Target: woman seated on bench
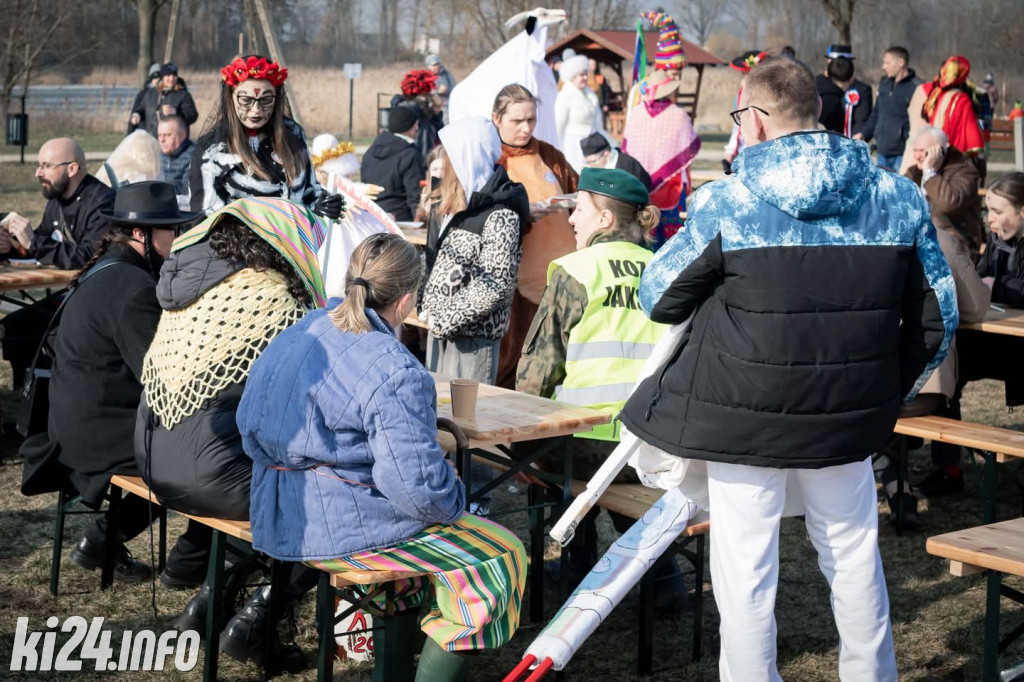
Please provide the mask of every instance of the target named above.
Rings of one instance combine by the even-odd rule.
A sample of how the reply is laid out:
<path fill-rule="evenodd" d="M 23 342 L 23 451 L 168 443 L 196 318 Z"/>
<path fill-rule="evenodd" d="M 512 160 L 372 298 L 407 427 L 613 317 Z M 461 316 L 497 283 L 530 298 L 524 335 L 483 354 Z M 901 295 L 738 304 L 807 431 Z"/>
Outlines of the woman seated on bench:
<path fill-rule="evenodd" d="M 153 342 L 144 361 L 142 379 L 144 395 L 136 427 L 136 459 L 143 476 L 162 504 L 190 515 L 243 521 L 248 519 L 252 464 L 244 452 L 234 417 L 252 363 L 277 334 L 303 317 L 308 309 L 326 303 L 316 254 L 324 235 L 321 225 L 307 208 L 284 199 L 248 198 L 234 201 L 176 240 L 155 292 L 163 310 Z M 270 595 L 269 585 L 257 589 L 244 607 L 224 627 L 221 639 L 222 649 L 237 660 L 251 659 L 262 664 L 264 634 Z M 160 579 L 169 588 L 192 587 L 204 580 L 213 529 L 201 524 L 189 544 L 179 542 L 171 558 L 186 556 L 203 570 L 188 575 L 166 569 Z M 179 628 L 203 631 L 210 591 L 206 584 L 175 623 Z M 316 584 L 316 572 L 298 563 L 284 592 L 283 605 L 290 606 Z M 292 646 L 278 648 L 271 662 L 280 669 L 294 670 L 305 664 L 300 650 Z M 226 590 L 229 596 L 244 583 L 244 570 L 233 571 Z"/>
<path fill-rule="evenodd" d="M 398 235 L 382 234 L 369 237 L 354 250 L 346 278 L 344 301 L 330 300 L 327 310 L 316 310 L 278 336 L 254 364 L 237 414 L 246 452 L 254 459 L 250 514 L 254 548 L 281 560 L 304 561 L 322 570 L 393 570 L 428 573 L 436 594 L 421 627 L 427 636 L 416 679 L 433 681 L 463 679 L 469 660 L 464 654 L 505 644 L 517 629 L 526 570 L 525 549 L 513 533 L 490 521 L 465 513 L 465 488 L 437 443 L 435 379 L 396 338 L 396 330 L 413 308 L 423 266 L 415 248 Z"/>

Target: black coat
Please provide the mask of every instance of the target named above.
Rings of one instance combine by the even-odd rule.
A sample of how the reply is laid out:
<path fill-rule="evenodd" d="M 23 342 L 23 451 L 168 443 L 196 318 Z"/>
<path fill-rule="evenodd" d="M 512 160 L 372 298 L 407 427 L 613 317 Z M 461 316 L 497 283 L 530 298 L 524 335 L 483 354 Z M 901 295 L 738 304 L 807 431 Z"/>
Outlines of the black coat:
<path fill-rule="evenodd" d="M 75 194 L 68 201 L 58 197 L 48 201 L 39 225 L 35 231 L 29 255 L 46 265 L 53 265 L 62 269 L 80 269 L 91 259 L 96 245 L 109 228 L 109 222 L 100 215 L 100 211 L 109 212 L 113 208 L 115 192 L 91 175 L 86 175 Z M 59 233 L 59 239 L 54 239 L 55 233 Z"/>
<path fill-rule="evenodd" d="M 647 190 L 650 191 L 652 186 L 652 181 L 650 175 L 636 159 L 618 149 L 618 155 L 615 168 L 626 171 L 641 181 Z"/>
<path fill-rule="evenodd" d="M 49 438 L 61 447 L 60 461 L 71 469 L 71 481 L 89 504 L 99 504 L 113 473 L 137 475 L 133 447 L 136 414 L 142 390 L 140 380 L 143 360 L 154 335 L 161 313 L 155 293 L 155 279 L 145 260 L 129 247 L 116 244 L 109 247 L 108 255 L 126 263 L 109 266 L 83 282 L 69 300 L 60 320 L 54 345 L 55 354 L 49 391 Z"/>
<path fill-rule="evenodd" d="M 425 172 L 423 156 L 415 146 L 387 130 L 378 135 L 363 157 L 361 165 L 361 182 L 379 185 L 385 189 L 377 197 L 376 202 L 380 207 L 400 221 L 412 221 L 419 203 L 421 190 L 420 183 L 425 177 Z"/>
<path fill-rule="evenodd" d="M 238 520 L 248 520 L 252 461 L 245 455 L 235 417 L 244 386 L 244 381 L 230 385 L 208 400 L 196 411 L 170 429 L 164 427 L 143 398 L 139 407 L 135 431 L 135 461 L 145 480 L 163 505 L 188 514 Z M 160 306 L 170 310 L 187 307 L 242 266 L 219 259 L 205 241 L 173 254 L 162 269 L 158 290 Z"/>
<path fill-rule="evenodd" d="M 1006 243 L 994 233 L 989 233 L 986 249 L 977 266 L 977 271 L 980 277 L 993 277 L 992 303 L 1001 303 L 1014 308 L 1024 308 L 1024 238 L 1019 236 Z"/>
<path fill-rule="evenodd" d="M 162 93 L 158 87 L 152 87 L 145 90 L 141 98 L 134 107 L 132 113 L 140 114 L 140 121 L 137 126 L 156 138 L 159 120 L 163 119 L 162 106 L 168 105 L 174 108 L 174 115 L 180 116 L 186 122 L 186 133 L 190 126 L 198 120 L 198 113 L 191 94 L 186 90 L 173 90 Z"/>
<path fill-rule="evenodd" d="M 906 77 L 898 82 L 891 78 L 884 77 L 879 84 L 879 95 L 869 117 L 860 131 L 865 141 L 870 141 L 873 137 L 877 140 L 876 145 L 879 153 L 886 156 L 898 156 L 904 153 L 905 145 L 909 132 L 909 120 L 908 107 L 915 90 L 922 82 L 910 68 Z"/>
<path fill-rule="evenodd" d="M 822 102 L 822 106 L 819 122 L 828 130 L 843 134 L 845 118 L 845 105 L 844 100 L 845 92 L 826 76 L 818 74 L 815 81 L 818 92 Z M 869 85 L 855 79 L 850 89 L 857 90 L 860 95 L 860 102 L 854 108 L 852 113 L 851 134 L 855 134 L 862 131 L 870 116 L 873 108 L 872 89 Z"/>

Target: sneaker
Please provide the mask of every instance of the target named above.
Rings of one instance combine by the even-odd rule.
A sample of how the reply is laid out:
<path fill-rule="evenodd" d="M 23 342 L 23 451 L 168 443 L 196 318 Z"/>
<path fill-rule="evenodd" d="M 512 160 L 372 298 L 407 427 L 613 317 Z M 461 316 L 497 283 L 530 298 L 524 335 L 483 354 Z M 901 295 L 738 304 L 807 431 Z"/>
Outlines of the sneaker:
<path fill-rule="evenodd" d="M 957 476 L 950 475 L 945 468 L 934 468 L 927 476 L 916 485 L 916 488 L 924 495 L 928 498 L 949 495 L 960 494 L 964 492 L 964 484 L 963 475 Z"/>
<path fill-rule="evenodd" d="M 897 526 L 899 518 L 897 514 L 897 509 L 900 509 L 902 518 L 902 530 L 916 530 L 920 529 L 920 521 L 917 512 L 917 504 L 918 502 L 917 497 L 909 493 L 902 492 L 896 494 L 889 498 L 890 514 L 889 520 L 892 525 Z"/>
<path fill-rule="evenodd" d="M 115 561 L 114 574 L 114 579 L 128 583 L 142 582 L 149 579 L 152 575 L 152 570 L 150 566 L 133 558 L 130 552 L 124 545 L 120 545 Z M 86 570 L 101 570 L 103 566 L 105 550 L 104 546 L 92 543 L 84 536 L 70 555 L 71 562 L 77 566 Z"/>

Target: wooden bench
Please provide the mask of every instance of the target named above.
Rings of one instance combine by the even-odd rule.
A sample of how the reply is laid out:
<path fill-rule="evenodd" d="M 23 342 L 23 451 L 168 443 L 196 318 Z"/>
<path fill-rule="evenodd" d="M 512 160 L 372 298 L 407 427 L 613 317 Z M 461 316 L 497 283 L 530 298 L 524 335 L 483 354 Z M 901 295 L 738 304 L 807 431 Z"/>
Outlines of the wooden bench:
<path fill-rule="evenodd" d="M 205 651 L 203 676 L 204 682 L 217 680 L 220 626 L 225 607 L 223 599 L 225 577 L 226 535 L 249 544 L 253 543 L 250 522 L 198 516 L 176 512 L 213 529 L 207 579 L 213 596 L 210 600 L 206 618 L 204 647 Z M 157 504 L 159 502 L 142 479 L 134 476 L 116 475 L 111 477 L 112 491 L 111 509 L 115 511 L 120 491 L 129 492 Z M 282 584 L 285 573 L 282 562 L 271 560 L 271 584 Z M 272 590 L 268 628 L 273 628 L 276 620 L 273 616 L 277 609 L 277 602 L 281 589 Z M 273 641 L 268 632 L 266 641 L 268 655 Z M 265 659 L 265 666 L 269 661 L 269 655 Z"/>
<path fill-rule="evenodd" d="M 666 552 L 658 563 L 674 554 L 680 554 L 690 562 L 694 572 L 692 661 L 700 660 L 702 651 L 704 562 L 706 538 L 711 528 L 707 512 L 700 512 L 690 523 L 677 541 L 674 551 Z M 611 484 L 598 501 L 598 507 L 639 520 L 666 491 L 646 487 L 641 484 Z M 653 605 L 656 592 L 654 564 L 641 579 L 640 608 L 638 612 L 638 674 L 651 675 L 653 660 Z M 587 481 L 573 479 L 573 495 L 579 495 L 585 490 Z M 686 546 L 695 541 L 695 550 L 691 552 Z"/>
<path fill-rule="evenodd" d="M 983 681 L 994 682 L 999 678 L 998 663 L 999 653 L 1024 632 L 1024 626 L 1019 626 L 1003 640 L 999 641 L 999 619 L 1000 597 L 1004 596 L 1024 605 L 1024 593 L 1001 584 L 1003 574 L 1024 576 L 1024 518 L 1010 520 L 976 527 L 932 537 L 927 540 L 926 549 L 930 554 L 950 560 L 950 573 L 957 576 L 964 576 L 989 571 L 987 578 L 983 658 Z"/>
<path fill-rule="evenodd" d="M 957 445 L 981 455 L 985 462 L 982 490 L 983 502 L 983 521 L 988 524 L 996 520 L 996 463 L 1006 462 L 1013 458 L 1024 458 L 1024 433 L 999 427 L 972 423 L 938 416 L 924 416 L 899 419 L 894 430 L 896 434 Z M 900 440 L 898 490 L 902 490 L 907 462 L 907 451 L 905 438 Z"/>

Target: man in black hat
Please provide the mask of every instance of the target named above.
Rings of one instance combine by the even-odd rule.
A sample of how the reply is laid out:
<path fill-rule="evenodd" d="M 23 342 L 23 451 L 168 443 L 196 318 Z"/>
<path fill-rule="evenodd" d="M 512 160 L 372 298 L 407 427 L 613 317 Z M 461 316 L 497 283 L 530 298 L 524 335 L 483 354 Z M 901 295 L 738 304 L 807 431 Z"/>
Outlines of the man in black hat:
<path fill-rule="evenodd" d="M 586 167 L 604 169 L 622 169 L 635 177 L 650 191 L 652 184 L 651 177 L 638 161 L 624 152 L 619 148 L 612 148 L 608 138 L 596 132 L 583 139 L 580 143 Z"/>
<path fill-rule="evenodd" d="M 110 227 L 93 261 L 74 284 L 62 310 L 52 348 L 53 360 L 47 433 L 49 440 L 60 448 L 60 462 L 67 468 L 69 481 L 89 505 L 100 505 L 112 474 L 141 475 L 136 465 L 134 441 L 143 362 L 161 315 L 156 289 L 161 264 L 169 254 L 176 232 L 188 226 L 198 215 L 180 213 L 173 186 L 163 182 L 139 182 L 119 188 L 112 210 L 102 212 Z M 123 543 L 140 534 L 150 523 L 149 502 L 132 495 L 121 501 L 115 521 L 107 513 L 87 528 L 70 556 L 71 563 L 88 570 L 98 570 L 109 552 L 115 556 L 115 578 L 128 583 L 149 579 L 152 568 L 132 558 Z M 195 583 L 201 582 L 206 555 L 185 561 L 178 550 L 171 553 L 168 569 L 191 577 Z M 108 538 L 108 523 L 116 523 L 116 534 Z"/>
<path fill-rule="evenodd" d="M 420 183 L 425 177 L 424 159 L 414 143 L 418 130 L 418 120 L 416 114 L 409 106 L 394 106 L 390 111 L 386 130 L 380 133 L 363 156 L 361 166 L 361 180 L 365 183 L 375 184 L 385 188 L 377 196 L 376 203 L 399 221 L 411 221 L 418 205 L 421 191 Z"/>
<path fill-rule="evenodd" d="M 129 124 L 146 130 L 152 137 L 157 137 L 157 127 L 160 119 L 167 116 L 180 116 L 188 127 L 198 119 L 198 113 L 192 97 L 186 88 L 179 86 L 178 70 L 175 64 L 167 63 L 162 66 L 160 72 L 160 80 L 156 87 L 147 90 L 141 100 L 133 109 Z"/>
<path fill-rule="evenodd" d="M 873 93 L 871 87 L 854 76 L 854 57 L 849 45 L 832 44 L 826 54 L 826 72 L 816 76 L 815 84 L 822 101 L 821 112 L 818 120 L 826 129 L 843 134 L 845 129 L 849 128 L 849 135 L 853 136 L 861 132 L 869 117 L 873 106 Z M 846 126 L 846 107 L 850 108 L 851 122 Z"/>

